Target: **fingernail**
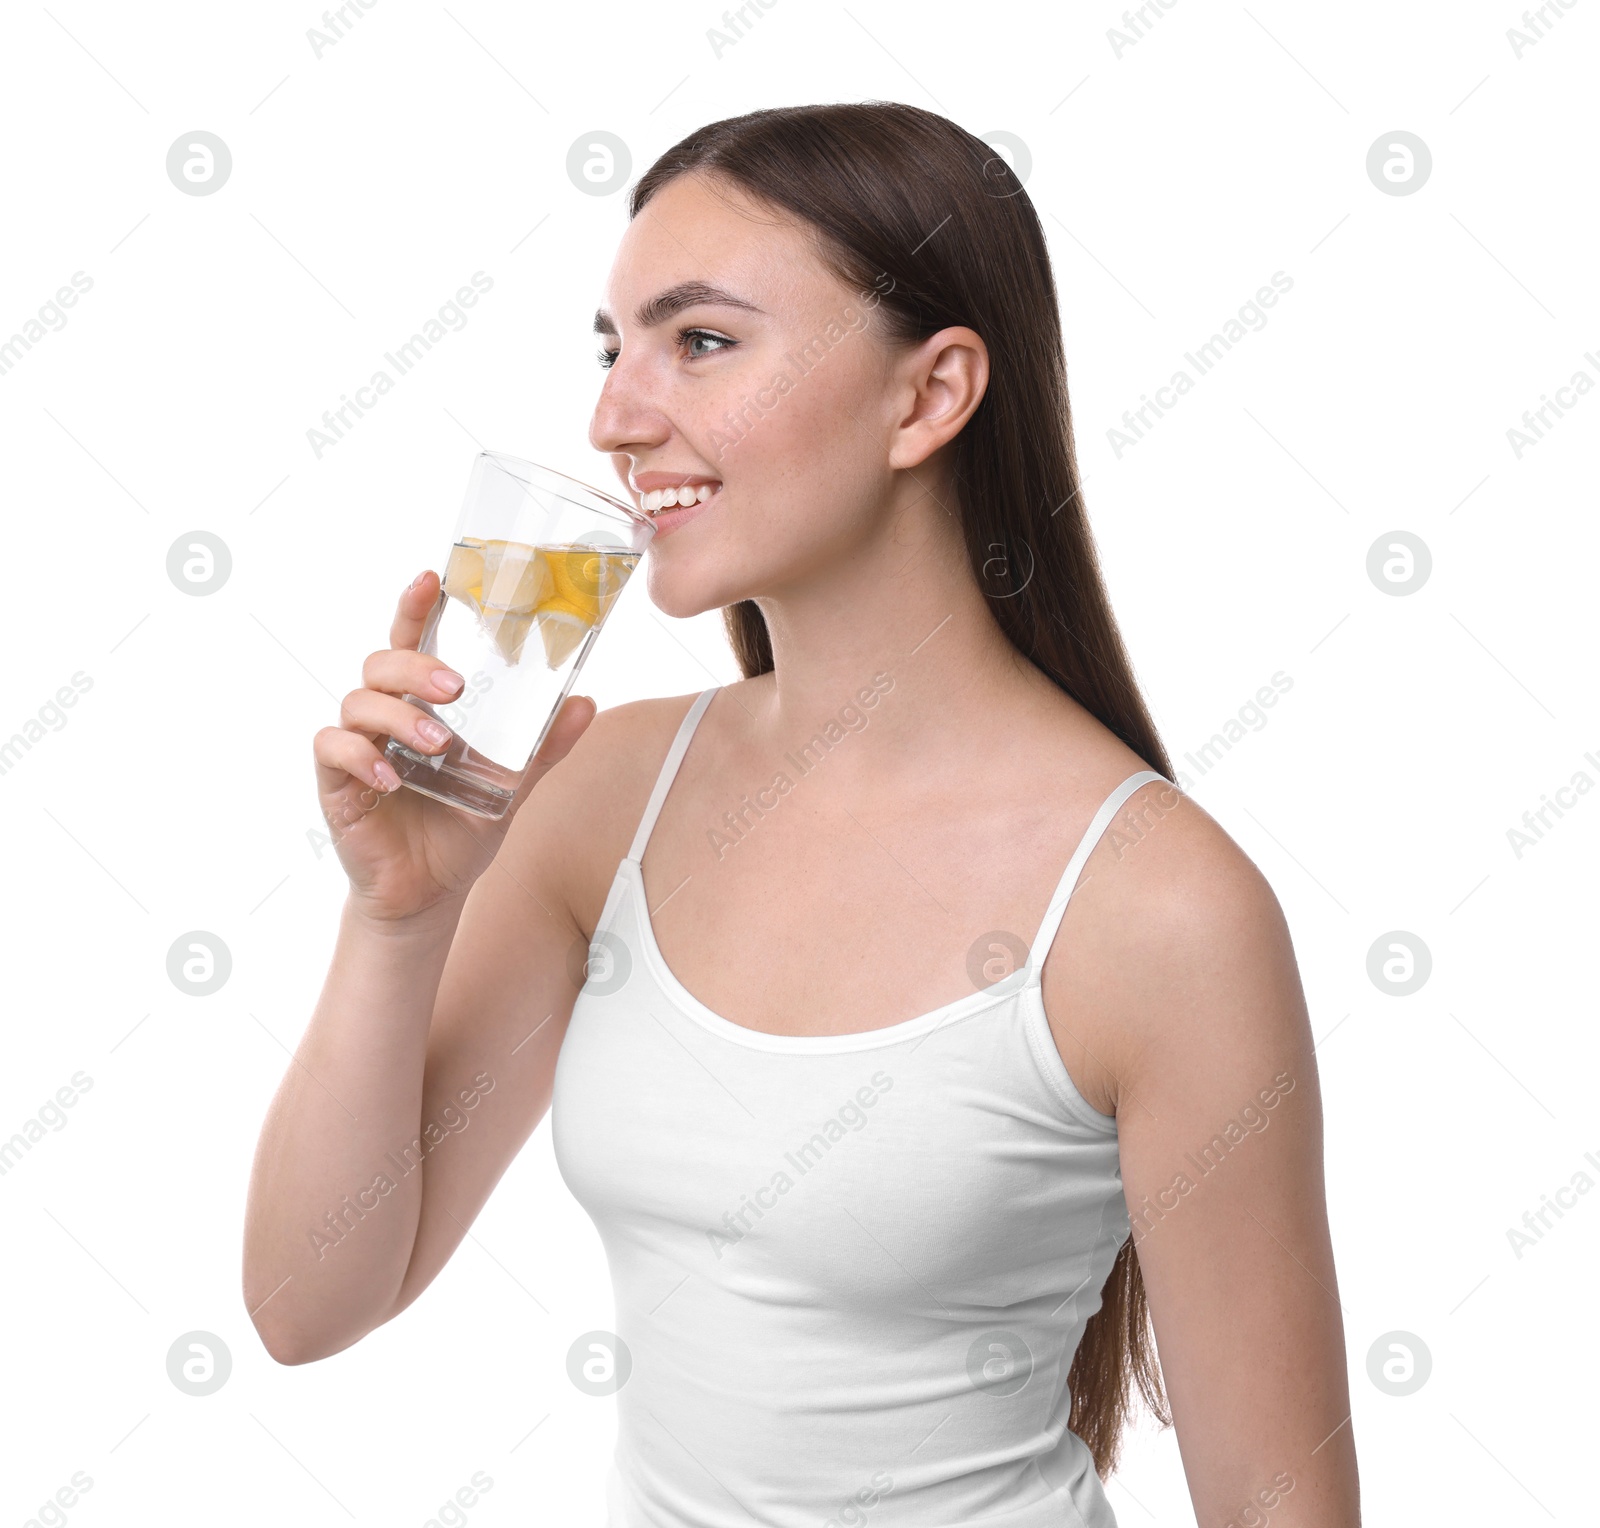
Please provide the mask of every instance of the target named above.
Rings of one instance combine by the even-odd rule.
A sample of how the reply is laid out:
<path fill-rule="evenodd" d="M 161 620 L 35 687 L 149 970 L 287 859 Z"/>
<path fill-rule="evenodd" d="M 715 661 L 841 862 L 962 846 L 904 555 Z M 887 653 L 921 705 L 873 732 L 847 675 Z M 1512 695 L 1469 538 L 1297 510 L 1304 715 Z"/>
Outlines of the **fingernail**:
<path fill-rule="evenodd" d="M 428 570 L 422 570 L 412 581 L 408 588 L 414 588 L 418 586 L 426 576 Z"/>
<path fill-rule="evenodd" d="M 433 672 L 431 678 L 434 685 L 448 693 L 453 693 L 463 685 L 464 681 L 460 675 L 448 669 L 441 668 Z"/>
<path fill-rule="evenodd" d="M 374 782 L 377 788 L 387 793 L 400 787 L 401 783 L 397 774 L 387 762 L 380 759 L 373 766 Z"/>

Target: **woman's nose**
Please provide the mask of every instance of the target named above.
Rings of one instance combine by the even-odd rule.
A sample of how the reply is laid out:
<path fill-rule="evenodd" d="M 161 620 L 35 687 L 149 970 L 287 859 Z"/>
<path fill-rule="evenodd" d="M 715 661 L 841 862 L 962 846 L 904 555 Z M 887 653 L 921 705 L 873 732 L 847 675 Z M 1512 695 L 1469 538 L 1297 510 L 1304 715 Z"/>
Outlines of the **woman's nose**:
<path fill-rule="evenodd" d="M 620 354 L 607 373 L 591 419 L 589 430 L 590 443 L 596 450 L 611 454 L 640 451 L 664 443 L 671 431 L 660 410 L 644 395 L 632 367 L 627 367 Z"/>

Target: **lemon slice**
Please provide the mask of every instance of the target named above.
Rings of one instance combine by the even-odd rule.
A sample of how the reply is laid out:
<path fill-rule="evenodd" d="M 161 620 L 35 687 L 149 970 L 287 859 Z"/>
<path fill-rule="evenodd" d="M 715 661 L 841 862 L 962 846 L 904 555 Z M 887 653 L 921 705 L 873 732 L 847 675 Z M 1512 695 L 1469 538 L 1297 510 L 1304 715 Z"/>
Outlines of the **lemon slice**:
<path fill-rule="evenodd" d="M 582 545 L 541 549 L 552 579 L 552 589 L 538 605 L 536 613 L 550 669 L 558 668 L 577 650 L 587 632 L 603 620 L 637 564 L 639 554 L 614 552 Z"/>
<path fill-rule="evenodd" d="M 551 670 L 558 669 L 574 653 L 592 628 L 590 624 L 579 617 L 558 608 L 539 611 L 536 618 L 545 649 L 547 665 Z"/>
<path fill-rule="evenodd" d="M 598 623 L 609 610 L 638 560 L 637 554 L 618 553 L 587 546 L 580 545 L 543 549 L 554 583 L 552 591 L 541 603 L 541 608 L 560 609 L 592 624 Z"/>
<path fill-rule="evenodd" d="M 525 640 L 536 618 L 531 611 L 500 611 L 491 609 L 484 612 L 483 622 L 500 655 L 508 665 L 513 666 L 520 661 Z"/>
<path fill-rule="evenodd" d="M 484 573 L 484 543 L 473 538 L 466 537 L 452 546 L 442 586 L 443 591 L 447 596 L 458 600 L 476 611 L 482 603 L 482 589 Z"/>
<path fill-rule="evenodd" d="M 530 613 L 556 592 L 551 571 L 542 548 L 518 542 L 489 541 L 485 548 L 483 605 L 487 608 Z"/>
<path fill-rule="evenodd" d="M 482 571 L 477 609 L 483 632 L 509 666 L 518 663 L 539 603 L 553 592 L 553 579 L 539 548 L 524 543 L 493 539 L 482 542 Z"/>
<path fill-rule="evenodd" d="M 603 620 L 640 560 L 639 553 L 587 545 L 539 546 L 511 541 L 463 536 L 453 547 L 443 583 L 444 592 L 474 610 L 482 630 L 508 665 L 519 663 L 530 627 L 538 624 L 549 669 L 557 669 L 573 655 L 589 631 Z"/>

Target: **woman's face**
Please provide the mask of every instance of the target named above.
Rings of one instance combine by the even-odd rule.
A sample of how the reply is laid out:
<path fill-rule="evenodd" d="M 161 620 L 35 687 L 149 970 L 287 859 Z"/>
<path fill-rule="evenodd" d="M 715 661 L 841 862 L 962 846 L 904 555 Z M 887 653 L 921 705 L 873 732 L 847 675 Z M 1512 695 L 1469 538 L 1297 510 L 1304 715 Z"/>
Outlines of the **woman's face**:
<path fill-rule="evenodd" d="M 876 294 L 845 287 L 821 265 L 801 225 L 719 181 L 719 196 L 699 174 L 684 174 L 664 186 L 631 222 L 621 242 L 596 327 L 609 362 L 590 428 L 591 444 L 607 453 L 638 504 L 648 490 L 686 483 L 715 485 L 711 498 L 657 531 L 647 558 L 651 600 L 667 614 L 683 617 L 748 598 L 786 592 L 847 558 L 881 528 L 895 473 L 891 445 L 908 396 L 895 380 L 894 357 L 869 326 Z"/>

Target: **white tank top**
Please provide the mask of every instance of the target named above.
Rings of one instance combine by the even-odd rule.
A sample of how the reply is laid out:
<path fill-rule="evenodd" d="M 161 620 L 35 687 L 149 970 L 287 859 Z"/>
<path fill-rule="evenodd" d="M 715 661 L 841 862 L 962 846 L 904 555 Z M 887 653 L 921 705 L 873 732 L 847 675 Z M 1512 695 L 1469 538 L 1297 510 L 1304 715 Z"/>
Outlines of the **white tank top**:
<path fill-rule="evenodd" d="M 606 1483 L 608 1528 L 1115 1528 L 1088 1446 L 1067 1429 L 1071 1360 L 1130 1226 L 1121 1183 L 1116 1121 L 1088 1105 L 1064 1067 L 1041 1002 L 1040 971 L 1088 854 L 1123 801 L 1157 772 L 1133 773 L 1101 804 L 1066 867 L 1024 964 L 996 983 L 908 1021 L 844 1036 L 782 1036 L 755 1031 L 713 1013 L 678 983 L 655 943 L 640 866 L 649 835 L 713 687 L 696 698 L 677 733 L 593 935 L 590 965 L 558 1057 L 552 1100 L 553 1151 L 566 1184 L 595 1222 L 607 1254 L 615 1295 L 617 1445 Z"/>

